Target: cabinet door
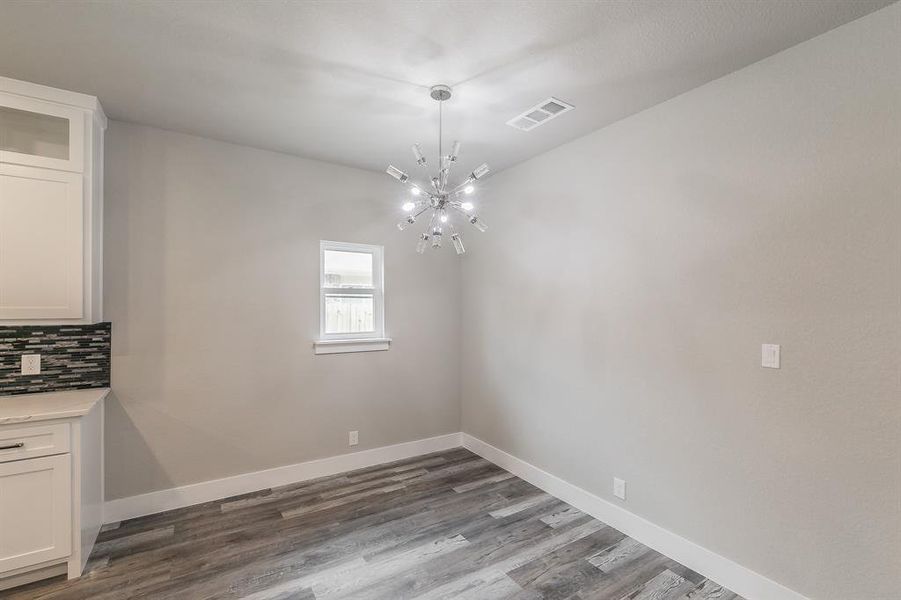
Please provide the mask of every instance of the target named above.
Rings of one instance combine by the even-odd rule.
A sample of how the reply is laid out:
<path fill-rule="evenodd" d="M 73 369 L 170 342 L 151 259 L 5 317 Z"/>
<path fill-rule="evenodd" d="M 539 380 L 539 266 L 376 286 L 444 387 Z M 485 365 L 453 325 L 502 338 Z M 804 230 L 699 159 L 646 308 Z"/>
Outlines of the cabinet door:
<path fill-rule="evenodd" d="M 70 454 L 64 454 L 0 464 L 0 573 L 66 557 L 71 553 L 71 515 L 72 507 Z"/>
<path fill-rule="evenodd" d="M 78 319 L 83 317 L 83 178 L 80 174 L 12 165 L 0 164 L 0 319 Z"/>
<path fill-rule="evenodd" d="M 78 109 L 57 104 L 0 92 L 0 162 L 77 172 L 84 172 L 85 123 L 85 113 Z"/>

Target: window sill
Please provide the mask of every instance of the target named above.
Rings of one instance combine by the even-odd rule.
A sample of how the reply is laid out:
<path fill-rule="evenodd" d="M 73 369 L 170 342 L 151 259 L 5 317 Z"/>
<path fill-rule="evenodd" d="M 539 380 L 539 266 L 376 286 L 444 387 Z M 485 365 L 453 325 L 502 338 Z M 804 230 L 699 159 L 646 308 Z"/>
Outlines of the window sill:
<path fill-rule="evenodd" d="M 384 351 L 389 349 L 391 338 L 365 338 L 363 339 L 354 339 L 320 340 L 314 341 L 314 354 L 320 354 L 348 353 L 355 352 Z"/>

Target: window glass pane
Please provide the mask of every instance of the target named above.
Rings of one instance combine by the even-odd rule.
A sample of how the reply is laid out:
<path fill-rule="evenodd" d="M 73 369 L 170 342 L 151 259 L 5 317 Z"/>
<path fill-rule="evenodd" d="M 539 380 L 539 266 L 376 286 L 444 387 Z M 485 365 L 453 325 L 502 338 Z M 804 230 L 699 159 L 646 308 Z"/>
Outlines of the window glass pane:
<path fill-rule="evenodd" d="M 69 121 L 64 118 L 0 106 L 0 151 L 10 151 L 26 154 L 65 160 L 69 158 Z"/>
<path fill-rule="evenodd" d="M 327 294 L 325 298 L 325 333 L 355 333 L 374 332 L 374 304 L 372 295 L 359 295 L 349 296 L 334 294 Z"/>
<path fill-rule="evenodd" d="M 373 287 L 373 256 L 369 253 L 327 250 L 324 253 L 324 269 L 325 273 L 324 282 L 324 287 Z"/>

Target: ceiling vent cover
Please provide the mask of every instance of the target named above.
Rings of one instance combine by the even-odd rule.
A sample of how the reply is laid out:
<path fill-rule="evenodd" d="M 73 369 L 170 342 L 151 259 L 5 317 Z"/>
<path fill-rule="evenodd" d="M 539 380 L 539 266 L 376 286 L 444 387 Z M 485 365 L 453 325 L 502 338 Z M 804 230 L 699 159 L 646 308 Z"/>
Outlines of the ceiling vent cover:
<path fill-rule="evenodd" d="M 507 125 L 523 131 L 529 131 L 539 126 L 544 124 L 561 115 L 574 109 L 574 106 L 552 97 L 532 107 L 508 121 Z"/>

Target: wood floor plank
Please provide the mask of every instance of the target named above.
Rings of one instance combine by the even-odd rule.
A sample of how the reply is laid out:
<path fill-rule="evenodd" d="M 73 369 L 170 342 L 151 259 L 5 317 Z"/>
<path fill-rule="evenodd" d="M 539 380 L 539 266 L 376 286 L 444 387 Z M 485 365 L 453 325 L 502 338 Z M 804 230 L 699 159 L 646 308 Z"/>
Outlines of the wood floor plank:
<path fill-rule="evenodd" d="M 322 502 L 287 510 L 281 512 L 283 518 L 288 519 L 314 512 L 322 511 L 342 506 L 376 495 L 386 494 L 405 489 L 405 485 L 401 483 L 375 488 L 341 497 L 337 499 Z"/>
<path fill-rule="evenodd" d="M 555 500 L 553 497 L 548 494 L 542 493 L 527 499 L 489 513 L 493 517 L 499 519 L 504 518 L 530 508 Z"/>
<path fill-rule="evenodd" d="M 647 547 L 633 539 L 626 537 L 616 544 L 608 548 L 593 556 L 588 558 L 588 562 L 603 572 L 608 572 L 629 562 L 649 551 Z"/>
<path fill-rule="evenodd" d="M 743 600 L 738 596 L 466 450 L 456 449 L 243 495 L 103 526 L 83 577 L 70 581 L 60 577 L 0 593 L 5 600 L 662 600 Z"/>
<path fill-rule="evenodd" d="M 562 509 L 546 516 L 540 520 L 551 527 L 555 528 L 573 521 L 576 520 L 588 517 L 584 513 L 568 505 Z"/>
<path fill-rule="evenodd" d="M 698 586 L 678 599 L 681 600 L 741 600 L 739 596 L 718 584 L 710 580 L 705 580 Z"/>
<path fill-rule="evenodd" d="M 471 491 L 480 487 L 504 481 L 514 477 L 512 473 L 505 473 L 507 472 L 470 482 L 454 487 L 453 490 L 458 493 L 463 493 Z"/>
<path fill-rule="evenodd" d="M 594 533 L 541 556 L 530 562 L 508 573 L 521 587 L 538 591 L 545 600 L 563 600 L 582 589 L 593 580 L 607 576 L 585 560 L 601 547 L 608 547 L 618 543 L 626 536 L 620 532 L 608 526 Z"/>
<path fill-rule="evenodd" d="M 560 532 L 552 537 L 534 544 L 511 557 L 502 560 L 474 573 L 465 576 L 416 597 L 420 600 L 439 600 L 447 598 L 453 598 L 455 594 L 470 587 L 469 582 L 474 579 L 479 581 L 492 580 L 499 576 L 522 566 L 544 554 L 555 550 L 573 541 L 591 534 L 606 526 L 596 520 L 572 529 Z"/>
<path fill-rule="evenodd" d="M 676 600 L 691 590 L 696 586 L 693 583 L 667 569 L 642 585 L 640 589 L 621 600 Z"/>

